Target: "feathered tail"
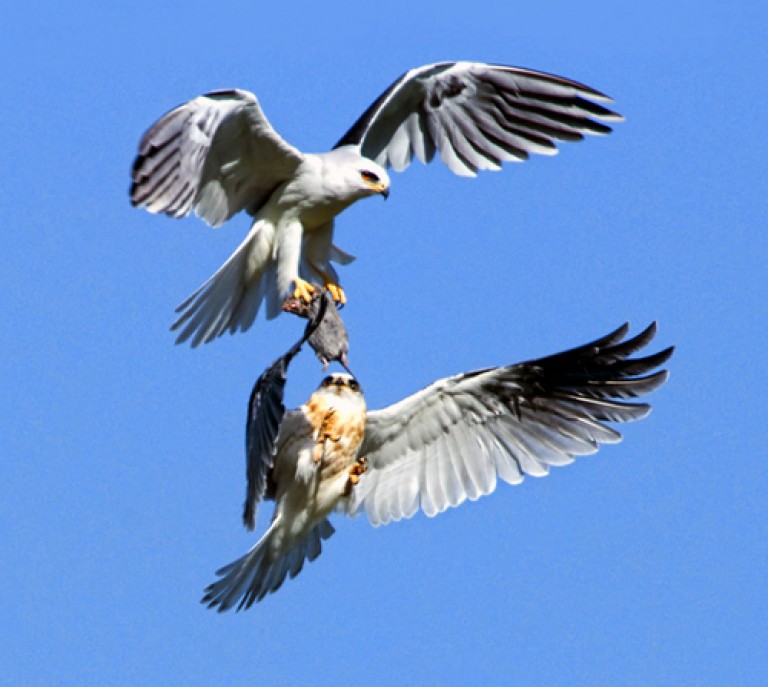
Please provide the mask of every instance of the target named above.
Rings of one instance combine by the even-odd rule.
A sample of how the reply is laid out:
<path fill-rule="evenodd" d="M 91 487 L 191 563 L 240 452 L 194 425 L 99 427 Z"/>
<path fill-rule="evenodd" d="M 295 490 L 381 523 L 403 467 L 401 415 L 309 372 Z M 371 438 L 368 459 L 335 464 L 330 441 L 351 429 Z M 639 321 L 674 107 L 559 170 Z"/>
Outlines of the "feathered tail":
<path fill-rule="evenodd" d="M 208 342 L 228 331 L 247 330 L 255 320 L 263 300 L 267 300 L 267 318 L 272 319 L 280 313 L 280 295 L 277 291 L 276 268 L 277 264 L 273 256 L 274 227 L 269 222 L 259 221 L 254 225 L 246 238 L 218 271 L 175 309 L 180 315 L 171 327 L 171 331 L 181 330 L 175 343 L 183 343 L 192 337 L 191 343 L 192 347 Z"/>
<path fill-rule="evenodd" d="M 321 552 L 321 541 L 327 539 L 334 533 L 334 529 L 327 519 L 323 519 L 308 533 L 300 543 L 275 560 L 271 559 L 269 552 L 271 540 L 277 528 L 279 521 L 279 516 L 272 523 L 267 531 L 252 549 L 242 557 L 217 571 L 221 579 L 207 587 L 201 602 L 207 604 L 210 609 L 218 605 L 218 612 L 226 611 L 239 602 L 237 610 L 249 608 L 254 602 L 259 601 L 268 593 L 274 592 L 282 585 L 288 573 L 292 579 L 301 571 L 305 560 L 313 561 Z"/>

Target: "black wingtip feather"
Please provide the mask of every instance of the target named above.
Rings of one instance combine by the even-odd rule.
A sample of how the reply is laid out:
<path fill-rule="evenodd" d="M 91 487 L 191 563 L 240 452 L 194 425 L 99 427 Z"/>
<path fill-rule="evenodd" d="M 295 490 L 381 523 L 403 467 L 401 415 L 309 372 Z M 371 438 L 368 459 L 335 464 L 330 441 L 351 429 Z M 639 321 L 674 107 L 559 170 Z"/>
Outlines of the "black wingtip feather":
<path fill-rule="evenodd" d="M 607 335 L 590 343 L 561 353 L 531 361 L 510 368 L 536 390 L 534 395 L 549 393 L 556 390 L 569 390 L 596 398 L 610 397 L 615 398 L 639 396 L 652 391 L 662 385 L 668 377 L 668 371 L 657 369 L 671 358 L 675 347 L 669 347 L 658 352 L 641 358 L 629 359 L 630 355 L 645 347 L 654 339 L 658 325 L 654 322 L 634 337 L 622 341 L 630 326 L 626 323 Z"/>

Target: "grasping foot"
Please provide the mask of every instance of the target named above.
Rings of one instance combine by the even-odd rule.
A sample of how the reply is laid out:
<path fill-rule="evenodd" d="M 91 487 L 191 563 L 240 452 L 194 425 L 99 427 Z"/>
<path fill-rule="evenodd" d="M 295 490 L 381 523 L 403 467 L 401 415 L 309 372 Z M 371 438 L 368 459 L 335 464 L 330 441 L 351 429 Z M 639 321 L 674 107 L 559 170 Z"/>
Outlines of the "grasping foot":
<path fill-rule="evenodd" d="M 345 293 L 341 287 L 337 284 L 326 282 L 325 287 L 331 295 L 333 299 L 339 306 L 343 306 L 347 300 Z"/>
<path fill-rule="evenodd" d="M 360 477 L 367 469 L 367 459 L 364 457 L 360 457 L 351 467 L 349 473 L 349 480 L 352 485 L 356 485 L 359 481 Z"/>
<path fill-rule="evenodd" d="M 324 283 L 324 287 L 331 295 L 335 303 L 342 307 L 346 303 L 347 299 L 343 289 L 337 284 L 332 276 L 327 272 L 310 262 L 310 267 L 322 277 Z"/>
<path fill-rule="evenodd" d="M 299 277 L 294 280 L 294 289 L 292 293 L 293 298 L 302 298 L 305 302 L 310 303 L 312 299 L 312 295 L 316 289 L 313 285 Z"/>

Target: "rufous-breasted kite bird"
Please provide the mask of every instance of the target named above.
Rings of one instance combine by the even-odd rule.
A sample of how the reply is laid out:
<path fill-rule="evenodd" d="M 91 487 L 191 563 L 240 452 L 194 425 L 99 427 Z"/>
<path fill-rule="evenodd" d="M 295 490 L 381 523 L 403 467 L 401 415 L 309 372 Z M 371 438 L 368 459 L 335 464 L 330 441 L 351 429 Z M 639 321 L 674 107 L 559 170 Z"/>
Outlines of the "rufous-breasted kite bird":
<path fill-rule="evenodd" d="M 245 239 L 218 271 L 176 309 L 180 315 L 171 328 L 178 332 L 177 343 L 191 339 L 192 347 L 226 333 L 250 328 L 264 300 L 268 319 L 281 313 L 281 301 L 290 291 L 308 301 L 312 286 L 305 280 L 322 282 L 339 303 L 346 301 L 332 262 L 345 265 L 355 258 L 333 244 L 334 218 L 352 203 L 370 195 L 389 195 L 390 182 L 386 169 L 405 170 L 414 155 L 426 164 L 437 154 L 456 175 L 474 176 L 478 170 L 499 169 L 504 161 L 527 159 L 530 153 L 556 154 L 556 140 L 580 140 L 584 134 L 603 134 L 612 130 L 603 122 L 623 119 L 599 103 L 611 99 L 594 89 L 562 77 L 521 68 L 473 62 L 445 62 L 414 68 L 395 81 L 364 113 L 329 153 L 303 153 L 281 138 L 267 120 L 254 94 L 243 90 L 221 90 L 202 95 L 167 113 L 144 134 L 132 170 L 131 202 L 152 212 L 181 218 L 193 211 L 209 224 L 216 227 L 244 209 L 254 220 Z"/>
<path fill-rule="evenodd" d="M 327 517 L 334 509 L 353 515 L 364 511 L 373 526 L 412 516 L 420 509 L 430 516 L 493 491 L 499 478 L 511 484 L 520 483 L 525 475 L 544 476 L 550 467 L 570 463 L 576 456 L 597 452 L 599 444 L 620 442 L 621 434 L 605 423 L 638 420 L 650 412 L 648 404 L 626 401 L 655 390 L 667 380 L 667 371 L 657 369 L 671 357 L 673 347 L 645 357 L 629 358 L 654 339 L 656 324 L 626 341 L 627 325 L 590 344 L 545 358 L 448 377 L 387 408 L 368 412 L 359 383 L 349 374 L 331 373 L 303 406 L 284 414 L 282 393 L 287 363 L 279 359 L 259 381 L 251 400 L 247 432 L 248 487 L 244 515 L 245 524 L 253 530 L 257 504 L 264 498 L 276 500 L 272 523 L 249 553 L 218 571 L 220 578 L 206 589 L 203 602 L 223 612 L 231 607 L 246 608 L 279 588 L 287 576 L 297 576 L 305 561 L 315 559 L 321 553 L 321 542 L 335 532 Z"/>

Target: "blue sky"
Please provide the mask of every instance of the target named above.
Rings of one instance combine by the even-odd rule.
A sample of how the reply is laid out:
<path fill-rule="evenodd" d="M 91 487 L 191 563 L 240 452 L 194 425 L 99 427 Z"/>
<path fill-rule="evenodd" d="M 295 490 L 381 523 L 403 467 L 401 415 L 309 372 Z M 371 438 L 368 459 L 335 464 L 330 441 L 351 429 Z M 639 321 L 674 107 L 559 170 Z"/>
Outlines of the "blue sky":
<path fill-rule="evenodd" d="M 768 533 L 765 397 L 767 208 L 765 71 L 768 55 L 765 3 L 537 3 L 534 9 L 510 2 L 333 4 L 157 3 L 140 0 L 122 8 L 110 3 L 29 3 L 4 10 L 0 56 L 5 67 L 0 107 L 3 135 L 0 409 L 2 427 L 0 571 L 4 601 L 0 680 L 13 685 L 433 684 L 705 685 L 755 684 L 766 674 Z M 168 330 L 174 307 L 221 264 L 248 230 L 243 216 L 214 231 L 195 218 L 175 221 L 130 208 L 127 175 L 142 131 L 167 110 L 209 89 L 238 86 L 255 92 L 276 130 L 301 150 L 325 151 L 396 76 L 414 66 L 447 59 L 471 59 L 531 67 L 575 78 L 612 95 L 626 119 L 610 136 L 564 146 L 560 153 L 466 181 L 435 164 L 394 175 L 391 198 L 362 201 L 339 218 L 336 242 L 359 258 L 340 275 L 351 300 L 343 314 L 351 336 L 350 361 L 373 409 L 382 407 L 448 374 L 545 355 L 588 341 L 630 319 L 634 331 L 657 319 L 660 329 L 655 349 L 676 344 L 669 383 L 653 395 L 654 413 L 624 430 L 625 441 L 569 466 L 445 513 L 379 528 L 335 517 L 337 533 L 299 577 L 246 613 L 217 615 L 197 603 L 214 570 L 244 552 L 255 539 L 239 525 L 244 489 L 243 433 L 247 398 L 255 379 L 299 334 L 303 323 L 285 316 L 196 350 L 175 346 Z M 286 403 L 300 404 L 322 379 L 320 367 L 307 349 L 292 366 Z"/>

